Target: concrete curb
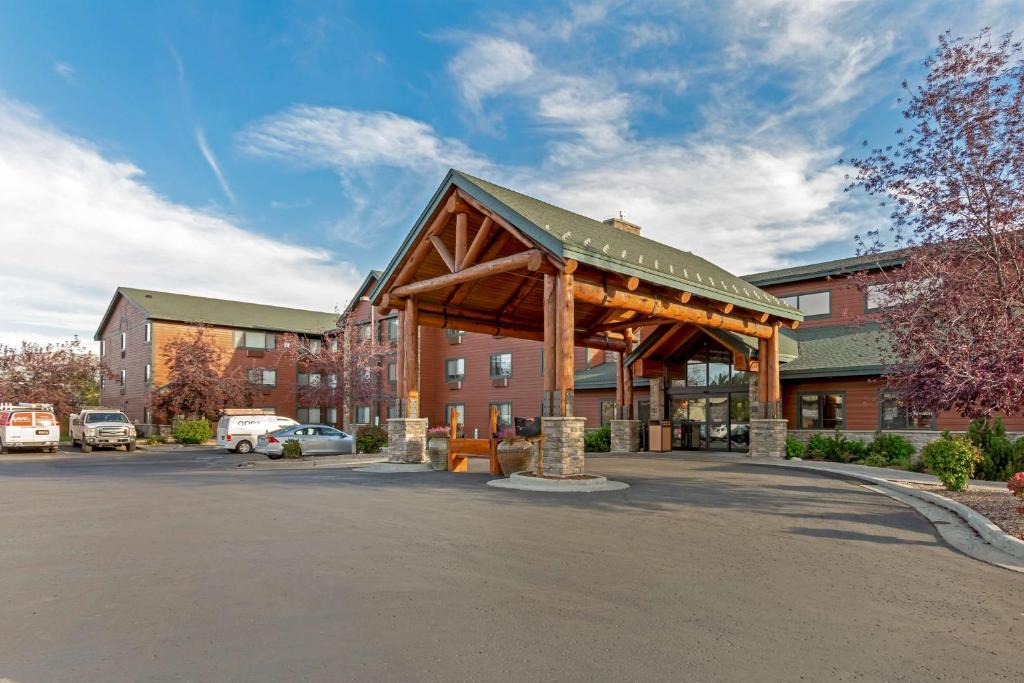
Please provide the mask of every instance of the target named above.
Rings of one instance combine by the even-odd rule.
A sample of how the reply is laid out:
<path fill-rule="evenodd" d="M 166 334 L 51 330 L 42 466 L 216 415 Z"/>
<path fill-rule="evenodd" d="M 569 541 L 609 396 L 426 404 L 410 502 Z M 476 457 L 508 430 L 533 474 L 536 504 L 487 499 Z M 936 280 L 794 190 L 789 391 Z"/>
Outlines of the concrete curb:
<path fill-rule="evenodd" d="M 990 545 L 1017 559 L 1024 560 L 1024 540 L 1017 539 L 1004 531 L 986 517 L 969 507 L 943 496 L 885 479 L 843 470 L 843 471 L 792 464 L 758 462 L 751 464 L 816 473 L 839 478 L 852 478 L 876 486 L 901 493 L 941 507 L 959 516 Z"/>
<path fill-rule="evenodd" d="M 507 479 L 500 479 L 488 480 L 487 485 L 497 488 L 554 493 L 587 493 L 622 490 L 630 487 L 625 482 L 610 481 L 602 476 L 595 476 L 589 479 L 541 479 L 525 476 L 521 473 L 514 473 Z"/>
<path fill-rule="evenodd" d="M 363 467 L 356 468 L 352 471 L 358 472 L 373 473 L 387 473 L 392 474 L 397 473 L 420 472 L 426 472 L 433 471 L 430 463 L 403 463 L 377 462 Z"/>
<path fill-rule="evenodd" d="M 240 462 L 235 467 L 241 469 L 264 470 L 317 469 L 357 467 L 369 465 L 380 462 L 380 459 L 365 459 L 367 458 L 344 460 L 323 460 L 313 457 L 307 459 L 297 460 L 282 459 L 277 461 L 268 459 Z"/>

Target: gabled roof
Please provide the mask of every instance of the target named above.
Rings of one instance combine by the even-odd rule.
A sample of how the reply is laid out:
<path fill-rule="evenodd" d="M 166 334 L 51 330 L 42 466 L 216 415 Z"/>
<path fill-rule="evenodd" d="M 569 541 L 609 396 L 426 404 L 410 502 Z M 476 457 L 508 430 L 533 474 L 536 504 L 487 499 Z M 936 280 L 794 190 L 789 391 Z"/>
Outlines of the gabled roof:
<path fill-rule="evenodd" d="M 851 274 L 859 271 L 893 267 L 901 265 L 906 261 L 906 249 L 899 249 L 879 253 L 809 264 L 743 276 L 745 280 L 759 286 L 766 286 L 826 277 Z"/>
<path fill-rule="evenodd" d="M 347 314 L 357 307 L 360 300 L 364 297 L 368 296 L 372 291 L 369 285 L 379 282 L 383 272 L 379 270 L 371 270 L 354 292 L 351 299 L 344 309 L 343 313 Z"/>
<path fill-rule="evenodd" d="M 99 341 L 120 297 L 124 297 L 143 310 L 150 319 L 280 332 L 293 332 L 303 334 L 319 334 L 335 328 L 339 314 L 281 307 L 259 304 L 124 287 L 119 287 L 112 298 L 98 328 L 94 338 Z"/>
<path fill-rule="evenodd" d="M 757 358 L 758 342 L 756 338 L 719 329 L 713 329 L 700 326 L 695 326 L 704 333 L 711 337 L 732 351 L 743 354 L 747 358 L 753 359 Z M 643 356 L 647 350 L 673 328 L 674 324 L 662 324 L 645 337 L 626 358 L 626 363 L 631 364 Z M 781 363 L 789 362 L 797 358 L 798 352 L 798 346 L 792 332 L 788 330 L 780 330 L 779 353 Z"/>
<path fill-rule="evenodd" d="M 629 276 L 636 276 L 645 281 L 692 293 L 699 296 L 792 320 L 802 320 L 802 315 L 772 295 L 696 255 L 617 228 L 453 169 L 449 172 L 392 260 L 371 296 L 374 301 L 378 301 L 396 270 L 452 187 L 457 187 L 513 225 L 548 252 L 565 259 L 573 259 L 601 269 Z"/>
<path fill-rule="evenodd" d="M 616 388 L 616 362 L 605 362 L 588 368 L 577 370 L 574 377 L 574 391 L 585 390 Z M 634 387 L 644 387 L 649 385 L 649 380 L 641 377 L 634 377 Z"/>
<path fill-rule="evenodd" d="M 799 358 L 781 367 L 780 374 L 783 379 L 811 378 L 816 377 L 878 375 L 889 360 L 891 352 L 886 335 L 877 324 L 816 327 L 798 329 L 794 333 L 799 345 Z"/>

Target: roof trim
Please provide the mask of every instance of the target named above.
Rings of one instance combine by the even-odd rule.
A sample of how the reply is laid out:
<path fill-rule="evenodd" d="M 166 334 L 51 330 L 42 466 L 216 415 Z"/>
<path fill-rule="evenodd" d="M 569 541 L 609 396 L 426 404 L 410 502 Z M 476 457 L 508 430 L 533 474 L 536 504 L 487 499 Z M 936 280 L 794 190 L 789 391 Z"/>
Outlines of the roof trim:
<path fill-rule="evenodd" d="M 103 331 L 108 324 L 116 307 L 119 297 L 126 298 L 138 307 L 145 311 L 145 309 L 132 299 L 123 293 L 121 287 L 117 287 L 102 317 L 99 325 L 93 337 L 94 341 L 101 341 L 103 337 Z"/>
<path fill-rule="evenodd" d="M 854 366 L 838 368 L 829 368 L 817 370 L 810 369 L 787 372 L 785 366 L 782 366 L 780 372 L 782 379 L 811 379 L 835 377 L 860 376 L 880 376 L 885 373 L 882 366 Z"/>
<path fill-rule="evenodd" d="M 839 259 L 746 275 L 741 278 L 759 286 L 768 286 L 822 278 L 838 275 L 851 274 L 858 271 L 889 268 L 903 265 L 907 258 L 905 248 L 863 256 Z"/>
<path fill-rule="evenodd" d="M 342 312 L 342 315 L 347 315 L 355 308 L 363 297 L 366 290 L 371 281 L 376 278 L 379 283 L 382 275 L 380 270 L 373 269 L 369 271 L 362 282 L 354 292 L 352 297 Z"/>

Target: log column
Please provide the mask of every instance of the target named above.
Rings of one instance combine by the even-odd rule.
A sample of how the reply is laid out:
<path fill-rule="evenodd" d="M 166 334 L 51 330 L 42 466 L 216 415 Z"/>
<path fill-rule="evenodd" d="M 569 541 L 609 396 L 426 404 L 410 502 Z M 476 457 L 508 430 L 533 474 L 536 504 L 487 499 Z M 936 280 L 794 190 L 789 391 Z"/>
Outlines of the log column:
<path fill-rule="evenodd" d="M 759 339 L 758 352 L 758 419 L 751 419 L 750 455 L 780 457 L 785 456 L 785 447 L 787 423 L 782 417 L 780 404 L 781 394 L 779 358 L 780 323 L 772 323 L 772 335 L 766 338 Z"/>
<path fill-rule="evenodd" d="M 625 358 L 631 351 L 633 347 L 634 334 L 632 328 L 624 329 L 625 344 L 625 350 L 619 353 L 617 369 L 617 394 L 618 404 L 617 409 L 618 419 L 611 421 L 611 451 L 616 452 L 636 452 L 640 450 L 640 437 L 642 426 L 639 420 L 633 420 L 633 375 L 631 366 L 626 364 Z"/>
<path fill-rule="evenodd" d="M 542 420 L 544 458 L 543 473 L 547 476 L 570 476 L 583 473 L 584 467 L 583 441 L 585 418 L 573 416 L 574 365 L 574 279 L 572 274 L 560 270 L 556 275 L 545 275 L 544 304 L 544 416 Z"/>
<path fill-rule="evenodd" d="M 405 309 L 399 313 L 399 338 L 397 364 L 398 380 L 398 400 L 401 417 L 388 419 L 388 445 L 389 461 L 393 463 L 418 464 L 427 462 L 426 447 L 426 435 L 427 419 L 419 419 L 419 370 L 418 313 L 416 298 L 411 296 L 405 300 Z"/>

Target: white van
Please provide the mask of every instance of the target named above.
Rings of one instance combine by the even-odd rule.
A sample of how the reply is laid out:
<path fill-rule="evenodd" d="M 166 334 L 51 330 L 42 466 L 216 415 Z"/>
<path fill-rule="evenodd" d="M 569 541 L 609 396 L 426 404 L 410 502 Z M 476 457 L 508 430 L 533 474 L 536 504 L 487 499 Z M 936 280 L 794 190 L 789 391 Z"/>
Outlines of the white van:
<path fill-rule="evenodd" d="M 279 429 L 299 424 L 295 420 L 281 416 L 256 413 L 254 414 L 235 414 L 225 415 L 220 418 L 217 425 L 216 441 L 219 446 L 228 450 L 244 454 L 251 453 L 257 443 L 257 437 Z"/>
<path fill-rule="evenodd" d="M 6 454 L 13 448 L 27 448 L 35 450 L 57 451 L 60 438 L 60 429 L 51 404 L 27 403 L 22 404 L 0 403 L 0 453 Z"/>

